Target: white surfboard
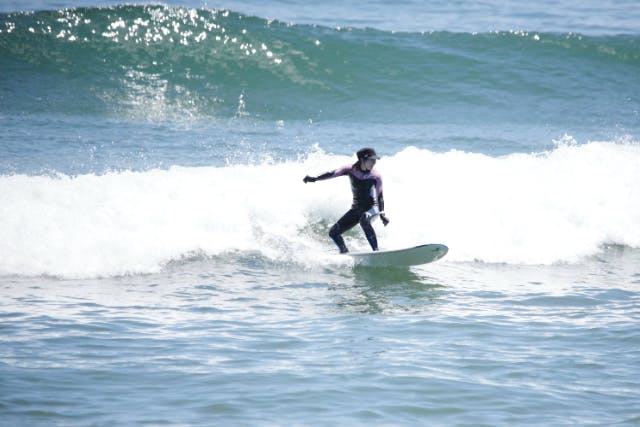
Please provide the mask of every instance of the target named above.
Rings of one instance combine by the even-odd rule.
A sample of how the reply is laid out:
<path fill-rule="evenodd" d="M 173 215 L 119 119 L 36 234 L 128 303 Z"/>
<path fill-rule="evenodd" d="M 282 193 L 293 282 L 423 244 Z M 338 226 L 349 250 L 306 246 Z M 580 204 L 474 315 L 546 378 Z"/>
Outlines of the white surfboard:
<path fill-rule="evenodd" d="M 390 267 L 394 266 L 405 267 L 425 264 L 436 261 L 443 257 L 447 254 L 448 249 L 445 245 L 439 244 L 426 244 L 410 248 L 395 250 L 348 253 L 345 254 L 353 258 L 355 265 L 360 266 Z"/>

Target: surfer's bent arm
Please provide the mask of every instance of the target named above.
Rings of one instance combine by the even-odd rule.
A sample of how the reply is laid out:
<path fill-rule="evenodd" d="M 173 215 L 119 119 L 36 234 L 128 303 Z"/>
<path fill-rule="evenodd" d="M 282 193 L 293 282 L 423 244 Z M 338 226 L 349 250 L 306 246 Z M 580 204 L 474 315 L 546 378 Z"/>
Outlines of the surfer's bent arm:
<path fill-rule="evenodd" d="M 308 175 L 302 180 L 306 183 L 330 179 L 335 178 L 341 176 L 347 175 L 352 166 L 344 166 L 344 167 L 337 169 L 333 171 L 327 172 L 316 177 L 313 177 Z"/>
<path fill-rule="evenodd" d="M 384 203 L 383 192 L 382 177 L 378 174 L 376 174 L 375 179 L 375 195 L 377 203 L 378 208 L 381 213 L 384 213 Z"/>
<path fill-rule="evenodd" d="M 385 226 L 390 222 L 386 216 L 384 209 L 385 205 L 384 204 L 384 199 L 382 189 L 383 189 L 382 182 L 382 177 L 378 175 L 376 179 L 375 190 L 377 201 L 377 205 L 379 212 L 380 218 Z"/>

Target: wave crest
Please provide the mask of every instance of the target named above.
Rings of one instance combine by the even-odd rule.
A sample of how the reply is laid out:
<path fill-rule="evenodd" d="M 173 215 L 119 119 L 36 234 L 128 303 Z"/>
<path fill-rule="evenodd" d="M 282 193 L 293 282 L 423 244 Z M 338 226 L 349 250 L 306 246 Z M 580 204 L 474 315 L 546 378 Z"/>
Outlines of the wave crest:
<path fill-rule="evenodd" d="M 256 253 L 275 262 L 321 265 L 336 261 L 330 258 L 333 248 L 326 234 L 329 227 L 350 205 L 349 181 L 338 179 L 305 185 L 300 179 L 307 173 L 317 173 L 350 162 L 351 158 L 318 152 L 300 161 L 219 167 L 187 168 L 58 177 L 14 175 L 0 177 L 0 253 L 0 274 L 47 275 L 79 277 L 156 272 L 172 260 L 183 260 L 196 253 L 200 257 L 222 256 L 228 253 Z M 385 197 L 391 225 L 378 228 L 381 247 L 390 249 L 431 242 L 446 243 L 450 248 L 448 261 L 475 261 L 521 264 L 545 264 L 576 261 L 598 252 L 604 243 L 640 248 L 639 142 L 594 142 L 582 145 L 563 144 L 550 152 L 538 154 L 514 154 L 498 158 L 458 151 L 438 153 L 412 147 L 383 159 L 377 166 L 385 178 Z M 348 244 L 354 249 L 366 249 L 367 244 L 358 229 L 347 235 Z"/>
<path fill-rule="evenodd" d="M 633 71 L 640 65 L 640 39 L 632 36 L 593 37 L 529 32 L 467 33 L 432 32 L 399 33 L 372 29 L 330 28 L 313 25 L 292 25 L 222 10 L 194 9 L 154 5 L 67 9 L 57 11 L 0 15 L 0 63 L 6 71 L 6 91 L 23 94 L 24 101 L 12 103 L 7 108 L 20 108 L 20 102 L 29 102 L 28 111 L 105 112 L 154 120 L 187 117 L 252 115 L 256 117 L 297 119 L 343 117 L 357 113 L 362 116 L 422 119 L 452 106 L 483 110 L 498 108 L 509 112 L 515 105 L 580 96 L 588 103 L 595 96 L 607 97 L 614 87 L 602 85 L 600 76 L 619 68 L 620 91 L 632 91 L 637 84 Z M 554 69 L 554 78 L 550 80 L 540 74 L 546 69 Z M 576 80 L 585 91 L 575 94 Z"/>

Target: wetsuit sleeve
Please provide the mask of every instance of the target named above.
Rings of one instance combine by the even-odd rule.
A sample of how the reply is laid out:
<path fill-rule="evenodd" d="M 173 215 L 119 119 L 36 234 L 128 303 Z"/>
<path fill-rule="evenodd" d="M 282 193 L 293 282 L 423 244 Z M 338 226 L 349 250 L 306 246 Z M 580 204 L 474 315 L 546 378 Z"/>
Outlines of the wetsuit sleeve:
<path fill-rule="evenodd" d="M 343 167 L 330 172 L 327 172 L 316 177 L 317 180 L 325 180 L 334 178 L 348 174 L 348 173 L 351 168 L 351 166 L 345 166 Z"/>
<path fill-rule="evenodd" d="M 380 211 L 384 211 L 384 201 L 383 194 L 382 189 L 383 191 L 382 181 L 382 177 L 378 175 L 376 179 L 376 191 L 378 203 L 378 207 Z"/>

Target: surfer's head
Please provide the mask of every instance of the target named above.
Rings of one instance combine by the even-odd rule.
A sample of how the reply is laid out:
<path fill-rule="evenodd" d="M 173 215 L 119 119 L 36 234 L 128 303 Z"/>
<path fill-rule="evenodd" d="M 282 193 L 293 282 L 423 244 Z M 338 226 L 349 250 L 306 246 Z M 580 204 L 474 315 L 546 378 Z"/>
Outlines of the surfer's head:
<path fill-rule="evenodd" d="M 358 162 L 356 163 L 362 171 L 371 171 L 375 165 L 377 159 L 381 158 L 378 156 L 373 148 L 363 148 L 357 152 Z"/>
<path fill-rule="evenodd" d="M 365 160 L 372 159 L 376 160 L 381 158 L 376 154 L 376 151 L 372 148 L 370 148 L 366 147 L 368 148 L 363 148 L 361 149 L 356 153 L 359 160 Z"/>

